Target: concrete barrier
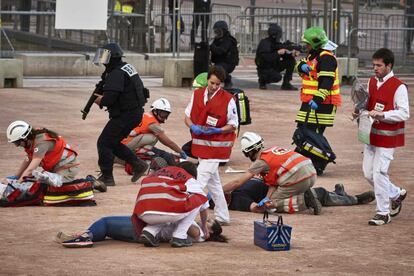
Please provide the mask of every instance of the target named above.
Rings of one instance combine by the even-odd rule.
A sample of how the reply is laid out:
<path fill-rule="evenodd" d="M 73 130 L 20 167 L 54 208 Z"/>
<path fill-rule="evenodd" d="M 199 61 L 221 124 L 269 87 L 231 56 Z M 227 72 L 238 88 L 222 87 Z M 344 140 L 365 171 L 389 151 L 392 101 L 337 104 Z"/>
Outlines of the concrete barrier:
<path fill-rule="evenodd" d="M 23 63 L 21 60 L 15 59 L 0 59 L 0 88 L 9 87 L 17 88 L 22 87 L 23 87 Z"/>
<path fill-rule="evenodd" d="M 344 57 L 341 57 L 337 58 L 338 63 L 339 77 L 340 81 L 341 81 L 343 76 L 349 79 L 351 79 L 353 77 L 357 76 L 358 68 L 358 62 L 359 62 L 358 58 L 350 58 L 348 63 L 348 58 Z M 348 68 L 348 64 L 349 66 L 349 71 Z"/>
<path fill-rule="evenodd" d="M 193 58 L 181 58 L 179 59 L 168 59 L 165 64 L 165 67 L 163 81 L 163 86 L 170 87 L 177 87 L 190 86 L 193 78 Z"/>
<path fill-rule="evenodd" d="M 23 76 L 98 76 L 102 74 L 104 67 L 92 64 L 94 53 L 86 53 L 82 54 L 74 53 L 19 53 L 15 57 L 23 62 Z M 162 77 L 164 74 L 166 60 L 171 59 L 173 54 L 169 53 L 143 54 L 129 53 L 125 53 L 124 61 L 125 61 L 133 65 L 137 70 L 140 75 L 149 75 Z M 193 54 L 192 53 L 180 54 L 184 58 L 192 58 Z"/>

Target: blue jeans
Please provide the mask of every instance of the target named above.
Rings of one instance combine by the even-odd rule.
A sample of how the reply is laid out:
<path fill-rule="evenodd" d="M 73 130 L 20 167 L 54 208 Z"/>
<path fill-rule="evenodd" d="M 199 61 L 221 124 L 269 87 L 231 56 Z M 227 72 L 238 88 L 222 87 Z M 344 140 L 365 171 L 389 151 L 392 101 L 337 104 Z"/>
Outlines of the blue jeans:
<path fill-rule="evenodd" d="M 137 237 L 131 220 L 131 216 L 110 216 L 108 217 L 104 217 L 98 220 L 91 225 L 88 230 L 93 234 L 93 242 L 103 241 L 107 237 L 117 240 L 128 242 L 138 242 L 138 237 Z"/>

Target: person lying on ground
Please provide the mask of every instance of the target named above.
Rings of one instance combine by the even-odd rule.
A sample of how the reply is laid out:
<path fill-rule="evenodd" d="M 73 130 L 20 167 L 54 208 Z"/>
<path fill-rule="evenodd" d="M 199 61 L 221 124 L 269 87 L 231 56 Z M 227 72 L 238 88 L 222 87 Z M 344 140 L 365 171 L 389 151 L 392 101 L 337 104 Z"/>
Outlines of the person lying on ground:
<path fill-rule="evenodd" d="M 228 186 L 223 187 L 224 192 L 229 205 L 229 209 L 232 210 L 250 212 L 256 212 L 260 213 L 264 212 L 266 208 L 266 204 L 259 206 L 259 202 L 266 196 L 269 188 L 261 179 L 256 178 L 252 178 L 240 187 L 236 188 L 235 190 L 231 190 Z M 345 186 L 339 183 L 335 185 L 335 189 L 333 192 L 327 191 L 324 187 L 311 188 L 317 196 L 317 198 L 320 202 L 322 206 L 347 206 L 371 203 L 375 199 L 375 195 L 373 191 L 369 191 L 355 195 L 350 195 L 345 192 Z M 284 210 L 289 208 L 288 204 L 291 202 L 296 205 L 305 205 L 307 208 L 310 204 L 305 197 L 295 196 L 285 201 Z M 215 205 L 211 198 L 209 201 L 210 208 Z"/>
<path fill-rule="evenodd" d="M 210 229 L 208 225 L 208 204 L 207 199 L 200 183 L 195 179 L 197 172 L 195 165 L 187 161 L 179 163 L 175 166 L 168 166 L 160 169 L 149 175 L 142 180 L 135 207 L 132 216 L 106 218 L 102 221 L 93 225 L 89 229 L 93 234 L 84 233 L 78 236 L 73 240 L 65 241 L 63 244 L 67 246 L 90 246 L 92 241 L 99 241 L 109 236 L 115 239 L 140 242 L 149 247 L 155 247 L 159 246 L 159 233 L 165 230 L 169 225 L 174 224 L 170 242 L 173 247 L 186 247 L 192 245 L 192 241 L 188 236 L 187 232 L 199 213 L 201 221 L 200 227 L 205 240 L 209 239 Z M 110 229 L 106 231 L 101 229 Z"/>

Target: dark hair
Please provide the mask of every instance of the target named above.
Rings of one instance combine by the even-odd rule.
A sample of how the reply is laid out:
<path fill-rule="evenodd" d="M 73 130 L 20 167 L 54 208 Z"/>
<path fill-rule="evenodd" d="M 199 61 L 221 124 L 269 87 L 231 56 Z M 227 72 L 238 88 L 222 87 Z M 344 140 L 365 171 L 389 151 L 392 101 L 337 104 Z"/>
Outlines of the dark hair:
<path fill-rule="evenodd" d="M 219 66 L 216 66 L 214 65 L 210 67 L 208 71 L 207 79 L 210 79 L 211 75 L 215 75 L 222 83 L 226 78 L 226 72 L 223 67 Z"/>
<path fill-rule="evenodd" d="M 42 128 L 40 129 L 32 129 L 28 136 L 27 135 L 27 139 L 31 140 L 35 138 L 38 135 L 43 133 L 47 133 L 51 138 L 57 138 L 60 136 L 55 132 L 46 128 Z"/>
<path fill-rule="evenodd" d="M 228 238 L 221 234 L 222 232 L 222 228 L 220 224 L 217 220 L 214 220 L 213 224 L 212 225 L 212 229 L 213 233 L 210 233 L 210 237 L 205 241 L 223 242 L 226 243 L 228 242 Z"/>
<path fill-rule="evenodd" d="M 394 55 L 392 51 L 386 48 L 380 48 L 373 54 L 372 59 L 382 59 L 383 61 L 386 66 L 390 64 L 391 64 L 391 68 L 393 68 L 394 62 Z"/>
<path fill-rule="evenodd" d="M 176 166 L 185 170 L 186 171 L 195 178 L 197 177 L 197 169 L 195 165 L 191 162 L 187 161 L 185 161 L 178 163 Z"/>

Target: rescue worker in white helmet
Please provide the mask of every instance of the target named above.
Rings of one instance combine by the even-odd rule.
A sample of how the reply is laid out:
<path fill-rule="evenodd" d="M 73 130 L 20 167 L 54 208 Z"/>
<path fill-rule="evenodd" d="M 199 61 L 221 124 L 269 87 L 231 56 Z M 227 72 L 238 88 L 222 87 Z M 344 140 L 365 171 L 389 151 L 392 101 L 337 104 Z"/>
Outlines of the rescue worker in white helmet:
<path fill-rule="evenodd" d="M 309 51 L 308 55 L 297 63 L 296 68 L 299 74 L 302 78 L 302 85 L 300 97 L 302 103 L 296 117 L 297 124 L 303 124 L 306 118 L 307 112 L 311 109 L 309 116 L 307 127 L 316 131 L 322 134 L 326 127 L 332 127 L 336 113 L 337 107 L 341 105 L 341 100 L 337 60 L 333 52 L 338 46 L 329 40 L 324 30 L 319 27 L 310 27 L 303 34 L 302 39 Z M 317 113 L 318 123 L 316 120 L 315 113 Z"/>
<path fill-rule="evenodd" d="M 73 181 L 79 170 L 77 159 L 77 152 L 66 142 L 64 138 L 53 131 L 46 128 L 34 129 L 31 125 L 24 121 L 19 120 L 11 123 L 7 129 L 7 138 L 9 143 L 13 143 L 17 147 L 22 147 L 25 151 L 27 155 L 14 175 L 6 178 L 18 180 L 21 183 L 25 177 L 32 177 L 48 185 L 59 187 L 64 183 Z"/>
<path fill-rule="evenodd" d="M 274 209 L 278 212 L 294 213 L 312 208 L 314 215 L 320 215 L 322 206 L 315 193 L 311 188 L 314 184 L 316 180 L 316 172 L 312 164 L 311 160 L 293 151 L 275 146 L 264 150 L 264 142 L 261 136 L 253 132 L 245 132 L 241 138 L 241 147 L 243 154 L 253 162 L 250 166 L 246 173 L 237 179 L 226 184 L 226 190 L 234 190 L 240 187 L 256 175 L 260 175 L 263 179 L 264 183 L 269 186 L 266 197 L 262 199 L 252 211 L 255 212 L 261 212 L 266 208 L 271 210 Z"/>
<path fill-rule="evenodd" d="M 122 142 L 124 144 L 133 151 L 146 146 L 150 146 L 151 150 L 157 155 L 159 155 L 166 160 L 169 165 L 174 165 L 175 160 L 165 152 L 152 146 L 154 146 L 159 140 L 163 144 L 179 154 L 182 159 L 187 159 L 188 157 L 182 149 L 173 141 L 168 137 L 161 125 L 161 124 L 165 123 L 172 111 L 170 103 L 166 98 L 159 98 L 152 103 L 150 112 L 145 112 L 142 119 L 141 123 L 131 131 L 127 138 L 123 139 Z M 115 162 L 122 163 L 118 159 Z"/>

